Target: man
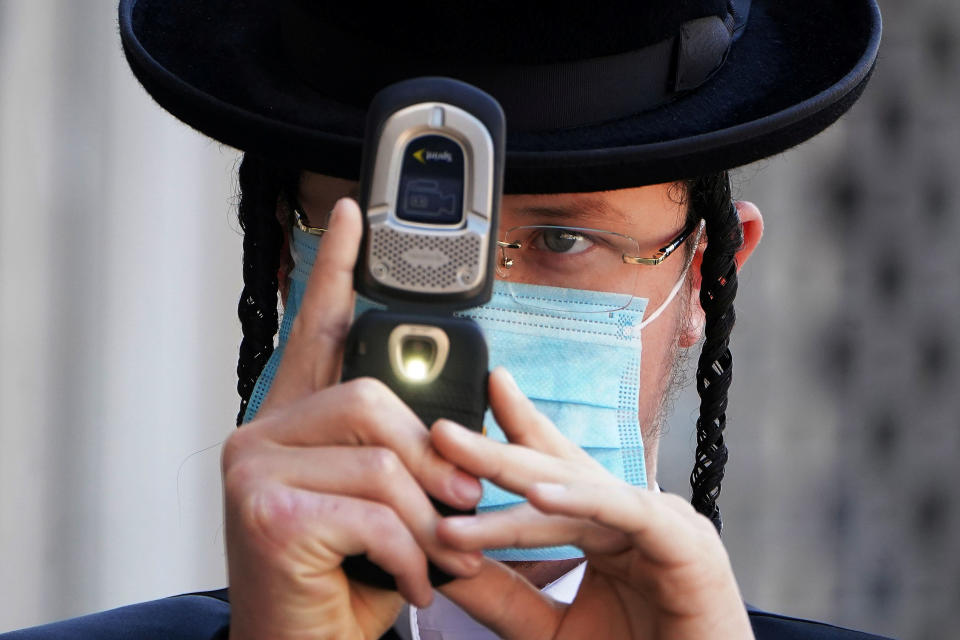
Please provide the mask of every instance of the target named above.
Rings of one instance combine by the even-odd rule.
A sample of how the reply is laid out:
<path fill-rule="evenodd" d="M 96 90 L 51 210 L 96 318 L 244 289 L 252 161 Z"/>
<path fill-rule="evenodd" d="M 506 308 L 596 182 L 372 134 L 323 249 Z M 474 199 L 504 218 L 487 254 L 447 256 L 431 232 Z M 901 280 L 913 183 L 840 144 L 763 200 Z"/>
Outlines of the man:
<path fill-rule="evenodd" d="M 399 595 L 344 583 L 340 565 L 343 555 L 366 553 L 396 577 L 403 597 L 419 606 L 431 603 L 424 554 L 454 575 L 467 577 L 442 591 L 465 606 L 468 613 L 506 637 L 564 637 L 582 637 L 603 618 L 610 637 L 630 637 L 631 628 L 655 637 L 747 637 L 750 629 L 726 556 L 710 521 L 676 496 L 636 490 L 613 476 L 568 442 L 533 406 L 502 368 L 491 374 L 490 398 L 497 421 L 517 448 L 499 445 L 448 422 L 438 422 L 429 432 L 385 386 L 366 380 L 337 385 L 343 340 L 354 310 L 351 276 L 360 235 L 360 213 L 352 199 L 336 204 L 275 379 L 257 419 L 236 432 L 224 452 L 233 631 L 243 629 L 253 637 L 276 637 L 283 627 L 294 637 L 307 631 L 289 627 L 301 619 L 317 637 L 349 637 L 358 625 L 369 638 L 390 626 L 403 602 Z M 655 246 L 676 235 L 686 219 L 686 206 L 674 199 L 675 185 L 656 185 L 603 193 L 505 197 L 502 226 L 510 227 L 530 210 L 568 210 L 580 226 L 627 231 Z M 562 615 L 529 584 L 475 553 L 489 546 L 517 546 L 577 544 L 589 553 L 585 582 L 571 610 Z M 640 405 L 643 424 L 651 425 L 669 377 L 674 349 L 697 342 L 700 305 L 678 304 L 659 321 L 645 326 Z M 441 520 L 429 505 L 427 493 L 460 508 L 472 508 L 480 498 L 480 485 L 450 464 L 535 500 L 536 507 L 567 518 L 545 517 L 533 510 L 489 513 L 486 517 Z M 675 260 L 671 267 L 642 270 L 635 288 L 651 294 L 650 310 L 665 303 L 674 283 L 687 272 L 683 261 Z M 306 213 L 324 212 L 343 182 L 312 174 L 303 179 L 299 200 Z M 582 559 L 524 564 L 517 569 L 541 587 L 582 563 Z M 741 207 L 745 241 L 736 258 L 742 265 L 760 239 L 760 212 L 746 203 Z M 553 486 L 534 486 L 539 481 L 558 483 L 569 491 L 572 504 L 550 503 Z M 624 227 L 623 212 L 640 212 L 644 219 Z M 646 451 L 649 469 L 655 469 L 656 448 L 653 439 Z M 625 618 L 617 602 L 634 602 Z M 286 592 L 283 598 L 264 597 Z"/>
<path fill-rule="evenodd" d="M 873 3 L 703 1 L 553 9 L 549 15 L 513 6 L 470 8 L 439 3 L 414 15 L 406 6 L 317 7 L 301 1 L 176 8 L 154 0 L 121 2 L 121 34 L 133 70 L 164 107 L 204 132 L 248 152 L 240 171 L 245 250 L 240 387 L 249 423 L 228 440 L 223 457 L 231 611 L 206 596 L 192 596 L 62 625 L 48 632 L 123 636 L 119 627 L 147 619 L 168 637 L 205 637 L 228 630 L 231 638 L 342 637 L 480 637 L 468 618 L 436 598 L 427 576 L 427 560 L 458 578 L 439 591 L 484 627 L 506 638 L 748 637 L 768 633 L 842 634 L 827 627 L 747 614 L 719 537 L 718 494 L 727 452 L 723 443 L 736 274 L 760 240 L 763 222 L 751 204 L 732 206 L 726 169 L 782 151 L 825 128 L 852 104 L 869 78 L 879 37 L 879 16 Z M 501 300 L 482 307 L 525 320 L 530 349 L 521 382 L 533 386 L 539 376 L 562 381 L 593 363 L 578 387 L 606 394 L 592 351 L 607 353 L 619 363 L 612 424 L 592 435 L 611 436 L 621 461 L 642 450 L 631 465 L 601 462 L 585 440 L 593 423 L 578 431 L 562 415 L 576 400 L 554 396 L 555 421 L 538 410 L 505 368 L 490 374 L 490 404 L 504 441 L 477 436 L 446 420 L 426 426 L 382 384 L 366 379 L 338 384 L 343 340 L 354 311 L 351 274 L 359 242 L 360 211 L 347 195 L 358 167 L 358 125 L 371 92 L 399 78 L 429 74 L 457 75 L 490 91 L 506 109 L 509 136 L 502 232 L 527 224 L 563 230 L 570 245 L 546 245 L 539 257 L 569 262 L 566 279 L 511 282 L 512 273 L 501 271 Z M 696 378 L 702 399 L 692 506 L 656 489 L 656 425 L 676 351 L 694 344 L 705 336 Z M 598 243 L 582 228 L 633 239 L 637 255 L 687 237 L 679 256 L 650 268 L 621 259 L 612 273 L 597 268 Z M 517 309 L 518 300 L 533 301 L 548 284 L 585 300 L 628 297 L 592 320 Z M 480 477 L 526 500 L 507 510 L 490 510 L 475 517 L 440 518 L 427 496 L 464 509 L 484 505 Z M 348 579 L 340 567 L 344 556 L 363 553 L 394 577 L 399 591 L 378 590 Z M 573 321 L 579 356 L 538 368 L 535 363 Z M 279 350 L 271 357 L 277 289 L 287 291 Z M 570 576 L 573 586 L 563 607 L 537 589 Z M 516 548 L 511 566 L 480 554 Z M 288 283 L 284 246 L 300 247 Z M 306 217 L 299 232 L 288 224 L 293 208 Z M 322 241 L 308 245 L 309 228 L 323 226 Z M 537 256 L 520 255 L 517 269 Z M 636 354 L 642 328 L 643 363 Z"/>

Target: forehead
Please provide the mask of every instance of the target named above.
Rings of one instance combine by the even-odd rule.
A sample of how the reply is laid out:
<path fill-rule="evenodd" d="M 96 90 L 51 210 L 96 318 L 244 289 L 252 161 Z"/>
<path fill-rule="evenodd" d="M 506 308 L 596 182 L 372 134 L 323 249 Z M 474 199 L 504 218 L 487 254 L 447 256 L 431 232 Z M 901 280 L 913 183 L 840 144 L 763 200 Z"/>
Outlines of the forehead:
<path fill-rule="evenodd" d="M 618 190 L 586 193 L 544 194 L 525 194 L 504 196 L 501 215 L 511 223 L 525 224 L 525 218 L 534 218 L 547 222 L 554 218 L 565 225 L 575 220 L 580 226 L 607 226 L 615 228 L 652 229 L 662 226 L 674 227 L 684 217 L 686 210 L 683 200 L 684 193 L 681 184 L 659 184 Z"/>
<path fill-rule="evenodd" d="M 565 225 L 572 220 L 583 226 L 604 224 L 637 229 L 655 229 L 663 226 L 672 227 L 684 218 L 686 208 L 683 203 L 684 189 L 680 183 L 666 183 L 618 190 L 584 193 L 540 194 L 512 194 L 503 196 L 501 214 L 507 224 L 526 224 L 528 220 L 548 221 L 552 219 L 562 220 Z M 358 182 L 303 171 L 299 193 L 300 202 L 314 223 L 322 223 L 314 217 L 323 216 L 331 210 L 337 199 L 345 196 L 358 198 Z"/>

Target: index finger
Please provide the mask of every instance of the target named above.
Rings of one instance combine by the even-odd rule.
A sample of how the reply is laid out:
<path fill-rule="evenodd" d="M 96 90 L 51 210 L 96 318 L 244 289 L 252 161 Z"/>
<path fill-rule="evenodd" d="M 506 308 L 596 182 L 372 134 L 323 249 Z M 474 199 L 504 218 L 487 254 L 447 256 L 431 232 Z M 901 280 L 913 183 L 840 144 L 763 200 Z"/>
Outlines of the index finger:
<path fill-rule="evenodd" d="M 344 341 L 349 330 L 354 309 L 353 274 L 362 234 L 362 214 L 356 202 L 349 198 L 341 198 L 335 205 L 330 217 L 328 228 L 321 240 L 300 309 L 293 323 L 284 356 L 264 405 L 287 404 L 337 382 L 340 370 Z"/>

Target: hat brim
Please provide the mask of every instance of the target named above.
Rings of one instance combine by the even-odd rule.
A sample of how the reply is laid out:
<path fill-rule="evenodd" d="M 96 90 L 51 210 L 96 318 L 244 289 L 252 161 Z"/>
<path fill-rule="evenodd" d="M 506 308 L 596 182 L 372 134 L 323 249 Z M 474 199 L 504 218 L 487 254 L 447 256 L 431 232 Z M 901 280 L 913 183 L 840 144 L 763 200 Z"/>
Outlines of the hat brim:
<path fill-rule="evenodd" d="M 704 86 L 662 107 L 617 120 L 563 130 L 523 131 L 508 128 L 505 192 L 510 193 L 547 193 L 599 191 L 671 181 L 731 169 L 781 152 L 819 133 L 849 109 L 862 92 L 876 63 L 882 21 L 875 0 L 754 0 L 745 32 L 733 46 L 723 67 Z M 280 30 L 270 0 L 221 3 L 172 3 L 155 0 L 120 0 L 120 30 L 123 47 L 134 74 L 161 106 L 202 133 L 238 149 L 265 154 L 291 166 L 348 179 L 358 179 L 365 118 L 363 109 L 333 100 L 298 79 L 284 62 L 278 41 Z"/>

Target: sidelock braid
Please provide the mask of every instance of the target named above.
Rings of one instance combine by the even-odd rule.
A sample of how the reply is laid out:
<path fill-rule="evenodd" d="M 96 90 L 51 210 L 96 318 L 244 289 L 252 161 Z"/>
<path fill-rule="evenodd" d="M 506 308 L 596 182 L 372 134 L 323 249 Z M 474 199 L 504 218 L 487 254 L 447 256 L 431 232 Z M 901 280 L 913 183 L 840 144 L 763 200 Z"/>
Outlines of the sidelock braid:
<path fill-rule="evenodd" d="M 252 392 L 258 378 L 274 349 L 274 338 L 278 330 L 278 271 L 283 240 L 282 228 L 276 217 L 278 198 L 283 188 L 282 179 L 275 168 L 257 156 L 246 153 L 240 165 L 238 175 L 239 194 L 238 217 L 240 226 L 244 233 L 243 248 L 243 287 L 238 306 L 238 315 L 243 333 L 237 367 L 238 382 L 237 388 L 241 401 L 236 423 L 241 424 Z"/>
<path fill-rule="evenodd" d="M 696 510 L 711 519 L 718 531 L 722 531 L 722 519 L 716 502 L 720 492 L 728 453 L 723 434 L 726 424 L 727 395 L 732 376 L 732 357 L 729 347 L 729 338 L 735 322 L 734 300 L 737 292 L 737 265 L 734 256 L 743 244 L 743 235 L 738 214 L 731 198 L 729 175 L 725 173 L 692 180 L 688 184 L 691 212 L 706 220 L 705 230 L 708 240 L 701 266 L 700 302 L 705 314 L 705 337 L 696 372 L 696 385 L 700 400 L 695 461 L 690 480 L 693 491 L 691 501 Z"/>

